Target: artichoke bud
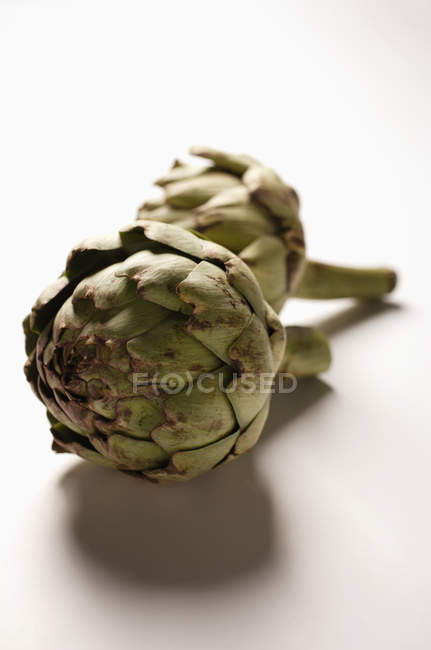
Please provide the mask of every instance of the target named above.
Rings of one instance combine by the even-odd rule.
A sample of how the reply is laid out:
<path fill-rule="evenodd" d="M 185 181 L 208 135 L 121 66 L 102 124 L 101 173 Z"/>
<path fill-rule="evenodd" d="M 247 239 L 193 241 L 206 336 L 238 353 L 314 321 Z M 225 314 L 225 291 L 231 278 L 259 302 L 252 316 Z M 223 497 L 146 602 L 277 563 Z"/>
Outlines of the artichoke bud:
<path fill-rule="evenodd" d="M 241 154 L 232 154 L 205 147 L 196 146 L 189 149 L 191 153 L 207 159 L 210 163 L 205 167 L 196 167 L 175 162 L 170 171 L 155 183 L 164 189 L 163 197 L 147 202 L 139 209 L 137 218 L 175 224 L 184 228 L 200 232 L 213 241 L 231 250 L 240 256 L 252 269 L 261 287 L 265 299 L 276 311 L 280 310 L 286 299 L 298 285 L 304 270 L 305 250 L 302 226 L 299 217 L 299 200 L 296 191 L 284 183 L 273 170 L 265 167 L 252 157 Z M 268 249 L 268 236 L 273 238 L 272 254 L 278 258 L 269 261 L 259 252 Z M 249 246 L 255 246 L 251 253 Z"/>
<path fill-rule="evenodd" d="M 284 355 L 285 334 L 278 317 L 265 301 L 253 273 L 239 257 L 214 242 L 162 221 L 139 220 L 113 236 L 88 239 L 71 252 L 62 278 L 42 293 L 25 323 L 28 357 L 26 375 L 34 390 L 47 409 L 56 452 L 72 452 L 85 459 L 153 480 L 188 480 L 234 458 L 255 444 L 264 426 L 271 394 L 265 387 L 277 372 Z M 192 196 L 197 189 L 183 186 L 178 196 Z M 193 182 L 188 179 L 170 181 L 167 188 Z M 255 382 L 244 384 L 245 376 Z M 193 177 L 194 184 L 204 174 Z"/>

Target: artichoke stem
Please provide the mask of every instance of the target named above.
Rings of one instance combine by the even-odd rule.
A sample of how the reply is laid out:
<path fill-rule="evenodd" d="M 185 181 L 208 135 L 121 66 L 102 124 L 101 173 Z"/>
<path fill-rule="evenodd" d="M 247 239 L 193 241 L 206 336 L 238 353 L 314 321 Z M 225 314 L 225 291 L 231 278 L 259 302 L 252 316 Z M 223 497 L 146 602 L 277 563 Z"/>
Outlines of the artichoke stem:
<path fill-rule="evenodd" d="M 297 377 L 301 377 L 312 376 L 325 371 L 329 368 L 331 361 L 331 355 L 328 342 L 323 332 L 315 328 L 295 326 L 290 326 L 285 328 L 286 334 L 286 348 L 279 372 L 284 373 L 289 373 Z"/>
<path fill-rule="evenodd" d="M 396 275 L 394 271 L 386 268 L 363 269 L 335 266 L 308 260 L 298 288 L 295 293 L 296 297 L 308 299 L 322 299 L 345 298 L 349 297 L 363 299 L 369 299 L 378 298 L 392 291 L 396 284 Z"/>

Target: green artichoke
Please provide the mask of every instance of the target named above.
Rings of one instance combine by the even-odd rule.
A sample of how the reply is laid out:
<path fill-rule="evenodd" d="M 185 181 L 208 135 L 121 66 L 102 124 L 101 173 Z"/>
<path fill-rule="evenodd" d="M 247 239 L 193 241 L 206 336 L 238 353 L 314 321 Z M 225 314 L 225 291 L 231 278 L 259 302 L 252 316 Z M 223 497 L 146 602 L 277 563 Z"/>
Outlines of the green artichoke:
<path fill-rule="evenodd" d="M 214 149 L 194 146 L 189 152 L 208 159 L 213 164 L 197 167 L 175 161 L 170 171 L 155 183 L 165 190 L 161 199 L 146 201 L 138 211 L 138 219 L 150 219 L 166 223 L 171 223 L 200 232 L 210 239 L 228 248 L 239 255 L 254 272 L 266 300 L 278 313 L 289 296 L 305 298 L 335 298 L 342 297 L 373 298 L 380 297 L 394 288 L 396 280 L 395 273 L 389 269 L 355 269 L 318 263 L 306 259 L 303 228 L 299 216 L 299 199 L 295 190 L 284 183 L 274 171 L 248 156 L 228 154 Z"/>
<path fill-rule="evenodd" d="M 284 359 L 285 333 L 275 312 L 264 300 L 260 288 L 246 264 L 237 256 L 221 246 L 173 225 L 142 220 L 129 226 L 112 236 L 86 240 L 70 253 L 64 274 L 42 293 L 24 323 L 27 353 L 26 374 L 37 396 L 46 406 L 54 439 L 53 449 L 58 452 L 72 452 L 88 460 L 154 480 L 187 480 L 228 461 L 251 448 L 257 441 L 266 420 L 271 395 L 258 381 L 243 383 L 242 377 L 265 377 L 266 389 L 283 362 L 287 366 L 292 355 Z"/>

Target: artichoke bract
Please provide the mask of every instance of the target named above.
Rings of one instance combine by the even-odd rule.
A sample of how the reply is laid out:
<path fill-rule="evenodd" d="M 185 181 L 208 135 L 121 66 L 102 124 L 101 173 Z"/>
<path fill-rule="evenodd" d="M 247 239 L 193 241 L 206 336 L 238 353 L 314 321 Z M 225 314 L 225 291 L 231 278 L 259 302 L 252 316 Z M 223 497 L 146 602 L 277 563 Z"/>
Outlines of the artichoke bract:
<path fill-rule="evenodd" d="M 281 366 L 285 347 L 285 332 L 275 312 L 264 300 L 259 286 L 246 264 L 229 250 L 176 226 L 144 220 L 135 223 L 110 236 L 86 240 L 70 253 L 64 274 L 42 293 L 24 323 L 28 357 L 26 375 L 36 394 L 46 406 L 54 439 L 53 449 L 58 452 L 72 452 L 88 460 L 154 480 L 184 480 L 192 478 L 234 458 L 249 449 L 257 442 L 267 416 L 271 394 L 259 381 L 242 383 L 242 376 L 265 377 L 266 388 Z"/>
<path fill-rule="evenodd" d="M 168 173 L 155 183 L 164 189 L 164 197 L 144 202 L 138 212 L 138 219 L 150 219 L 165 223 L 171 223 L 200 232 L 210 239 L 226 247 L 239 255 L 253 271 L 262 289 L 265 299 L 278 313 L 287 296 L 295 291 L 303 271 L 305 246 L 302 226 L 299 217 L 299 199 L 295 190 L 284 183 L 273 170 L 262 165 L 250 156 L 229 154 L 205 147 L 192 147 L 190 152 L 210 160 L 212 164 L 199 167 L 184 164 L 176 160 Z"/>
<path fill-rule="evenodd" d="M 197 166 L 184 164 L 176 160 L 168 173 L 155 182 L 165 191 L 163 196 L 145 202 L 138 211 L 137 219 L 150 219 L 165 223 L 171 223 L 203 233 L 206 237 L 228 248 L 239 255 L 253 271 L 262 289 L 265 298 L 278 313 L 289 296 L 316 299 L 347 297 L 366 298 L 378 298 L 394 289 L 396 280 L 395 273 L 387 268 L 360 269 L 323 264 L 306 259 L 304 233 L 299 214 L 300 205 L 298 194 L 273 171 L 250 156 L 231 154 L 207 147 L 193 146 L 189 152 L 209 160 L 212 164 Z"/>

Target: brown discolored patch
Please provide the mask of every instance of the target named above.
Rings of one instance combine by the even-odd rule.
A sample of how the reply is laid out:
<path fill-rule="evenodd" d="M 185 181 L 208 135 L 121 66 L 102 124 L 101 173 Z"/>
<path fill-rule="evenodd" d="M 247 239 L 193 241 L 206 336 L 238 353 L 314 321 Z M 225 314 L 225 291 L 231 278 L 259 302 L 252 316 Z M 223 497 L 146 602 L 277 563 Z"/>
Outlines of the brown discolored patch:
<path fill-rule="evenodd" d="M 70 451 L 66 449 L 59 445 L 55 439 L 54 437 L 51 447 L 52 451 L 56 452 L 57 453 L 71 453 Z"/>
<path fill-rule="evenodd" d="M 183 424 L 188 421 L 184 413 L 173 414 L 167 411 L 163 406 L 164 418 L 162 426 L 169 429 L 176 435 L 180 437 L 184 437 L 184 431 L 178 430 L 177 426 L 179 422 Z"/>
<path fill-rule="evenodd" d="M 64 387 L 68 392 L 78 396 L 82 397 L 86 396 L 87 391 L 86 382 L 75 377 L 68 380 L 65 374 L 62 379 L 63 379 L 63 383 Z"/>
<path fill-rule="evenodd" d="M 217 316 L 214 320 L 214 324 L 222 326 L 232 327 L 236 327 L 242 322 L 240 318 L 236 314 L 232 314 L 232 316 Z"/>
<path fill-rule="evenodd" d="M 292 244 L 298 248 L 303 249 L 305 249 L 305 243 L 303 238 L 298 235 L 295 235 L 288 238 L 288 243 L 292 245 Z"/>
<path fill-rule="evenodd" d="M 192 314 L 188 320 L 186 325 L 189 329 L 204 330 L 211 328 L 213 325 L 210 321 L 206 320 L 199 320 L 196 316 Z"/>
<path fill-rule="evenodd" d="M 219 430 L 223 427 L 224 423 L 222 419 L 215 419 L 217 420 L 213 420 L 208 428 L 209 433 L 210 432 Z"/>
<path fill-rule="evenodd" d="M 393 271 L 389 271 L 388 276 L 388 292 L 389 292 L 393 291 L 396 286 L 397 282 L 397 276 L 395 272 Z"/>
<path fill-rule="evenodd" d="M 193 372 L 201 372 L 205 369 L 204 368 L 201 364 L 193 364 L 193 365 L 189 367 L 189 370 Z"/>
<path fill-rule="evenodd" d="M 207 277 L 215 282 L 219 287 L 223 293 L 228 299 L 232 307 L 236 309 L 237 306 L 235 298 L 229 290 L 224 279 L 222 278 L 211 276 L 208 275 Z"/>
<path fill-rule="evenodd" d="M 95 293 L 94 288 L 90 287 L 85 291 L 84 298 L 87 299 L 92 300 L 94 303 Z"/>

